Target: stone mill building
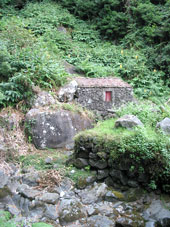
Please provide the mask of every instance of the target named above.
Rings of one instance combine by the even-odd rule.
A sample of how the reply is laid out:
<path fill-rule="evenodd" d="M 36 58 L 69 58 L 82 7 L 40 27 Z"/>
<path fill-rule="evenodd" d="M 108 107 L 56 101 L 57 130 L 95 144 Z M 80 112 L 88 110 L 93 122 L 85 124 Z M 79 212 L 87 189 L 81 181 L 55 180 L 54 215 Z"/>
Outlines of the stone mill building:
<path fill-rule="evenodd" d="M 132 101 L 133 101 L 133 90 L 131 86 L 127 83 L 122 80 L 122 79 L 114 77 L 106 78 L 87 78 L 81 77 L 75 79 L 78 85 L 77 86 L 75 97 L 76 101 L 82 105 L 84 107 L 91 110 L 96 110 L 100 112 L 106 111 L 114 107 L 118 107 L 125 103 Z"/>
<path fill-rule="evenodd" d="M 75 101 L 80 104 L 84 107 L 91 110 L 100 112 L 101 113 L 106 113 L 108 109 L 111 109 L 115 107 L 118 107 L 125 103 L 133 101 L 133 90 L 131 86 L 127 83 L 122 80 L 122 79 L 114 77 L 102 78 L 94 78 L 76 77 L 76 78 L 59 90 L 59 100 L 63 102 L 68 102 Z"/>

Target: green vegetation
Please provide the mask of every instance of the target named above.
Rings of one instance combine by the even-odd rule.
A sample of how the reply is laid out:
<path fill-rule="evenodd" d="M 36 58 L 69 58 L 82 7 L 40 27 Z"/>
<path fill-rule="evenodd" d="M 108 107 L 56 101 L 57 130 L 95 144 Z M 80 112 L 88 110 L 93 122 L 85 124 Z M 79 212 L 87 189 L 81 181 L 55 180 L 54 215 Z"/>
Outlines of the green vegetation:
<path fill-rule="evenodd" d="M 121 162 L 121 160 L 126 160 L 127 163 L 129 163 L 129 169 L 137 176 L 141 173 L 146 174 L 149 178 L 150 181 L 147 186 L 152 189 L 161 188 L 168 193 L 170 188 L 169 182 L 170 178 L 170 145 L 169 138 L 163 134 L 160 130 L 156 129 L 156 121 L 162 119 L 165 115 L 158 109 L 153 109 L 155 108 L 149 104 L 151 103 L 138 105 L 133 104 L 133 109 L 131 104 L 127 107 L 123 108 L 119 112 L 120 116 L 127 114 L 135 114 L 144 123 L 144 127 L 138 127 L 133 130 L 129 130 L 121 128 L 114 128 L 115 119 L 110 119 L 103 122 L 99 122 L 97 126 L 93 129 L 82 132 L 77 135 L 75 141 L 76 142 L 75 151 L 79 152 L 80 147 L 90 148 L 95 151 L 95 153 L 101 152 L 109 154 L 109 162 L 111 166 L 113 166 Z"/>
<path fill-rule="evenodd" d="M 78 169 L 71 165 L 71 164 L 66 166 L 66 163 L 68 159 L 68 155 L 63 151 L 50 149 L 46 151 L 39 151 L 39 153 L 37 154 L 28 154 L 24 156 L 20 156 L 18 160 L 17 161 L 25 168 L 33 167 L 37 170 L 42 171 L 53 169 L 55 168 L 53 166 L 55 165 L 57 170 L 59 171 L 63 178 L 64 177 L 69 177 L 76 185 L 80 179 L 80 178 L 84 179 L 94 174 L 89 171 L 90 170 L 89 166 L 83 170 Z M 47 164 L 46 165 L 45 160 L 47 157 L 51 157 L 53 161 L 52 162 L 51 164 Z"/>
<path fill-rule="evenodd" d="M 12 220 L 11 219 L 11 214 L 9 212 L 5 211 L 0 211 L 0 226 L 7 227 L 16 227 L 16 226 Z"/>
<path fill-rule="evenodd" d="M 77 72 L 84 73 L 84 76 L 95 77 L 118 76 L 131 83 L 134 88 L 135 93 L 141 98 L 148 98 L 154 101 L 158 99 L 162 100 L 166 99 L 169 94 L 169 75 L 169 45 L 168 41 L 169 33 L 169 1 L 160 2 L 156 3 L 148 1 L 123 1 L 115 0 L 85 1 L 77 1 L 63 0 L 58 3 L 46 0 L 39 2 L 29 2 L 25 5 L 26 1 L 19 0 L 13 5 L 11 0 L 0 0 L 1 9 L 0 14 L 1 20 L 0 27 L 0 105 L 4 105 L 15 104 L 23 100 L 26 105 L 33 94 L 32 88 L 36 85 L 44 89 L 56 91 L 58 87 L 65 83 L 67 78 L 71 76 L 66 73 L 62 63 L 65 61 L 76 66 Z M 79 18 L 72 15 L 66 9 L 62 8 L 60 4 L 67 8 Z M 22 7 L 17 6 L 19 3 Z"/>

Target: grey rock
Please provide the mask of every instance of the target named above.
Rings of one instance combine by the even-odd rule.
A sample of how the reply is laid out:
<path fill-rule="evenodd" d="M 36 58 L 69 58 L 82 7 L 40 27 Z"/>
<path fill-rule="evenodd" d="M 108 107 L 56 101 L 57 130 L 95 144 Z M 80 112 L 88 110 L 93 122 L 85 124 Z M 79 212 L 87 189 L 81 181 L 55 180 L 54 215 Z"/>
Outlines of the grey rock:
<path fill-rule="evenodd" d="M 30 202 L 27 198 L 21 197 L 21 198 L 20 202 L 19 207 L 21 211 L 22 215 L 28 217 L 30 213 L 29 206 L 30 208 Z"/>
<path fill-rule="evenodd" d="M 8 209 L 6 210 L 10 212 L 12 216 L 17 216 L 21 215 L 21 211 L 13 204 L 8 204 L 6 209 Z"/>
<path fill-rule="evenodd" d="M 61 33 L 67 34 L 67 30 L 64 26 L 60 26 L 56 29 L 58 29 L 58 31 L 63 32 Z"/>
<path fill-rule="evenodd" d="M 154 221 L 149 221 L 145 223 L 145 227 L 156 227 L 157 225 L 156 221 L 152 220 Z"/>
<path fill-rule="evenodd" d="M 128 181 L 128 186 L 135 188 L 137 188 L 139 185 L 137 181 L 129 180 Z"/>
<path fill-rule="evenodd" d="M 34 170 L 34 172 L 32 171 L 29 173 L 23 175 L 22 180 L 23 184 L 26 184 L 30 186 L 37 186 L 38 185 L 37 181 L 38 181 L 40 177 L 39 173 Z"/>
<path fill-rule="evenodd" d="M 59 101 L 64 102 L 69 102 L 73 101 L 77 88 L 78 84 L 74 79 L 72 82 L 71 80 L 71 82 L 67 84 L 59 90 L 58 95 Z"/>
<path fill-rule="evenodd" d="M 113 168 L 110 172 L 110 174 L 114 180 L 119 180 L 120 181 L 122 185 L 127 185 L 128 181 L 127 177 L 124 175 L 122 171 L 114 169 Z"/>
<path fill-rule="evenodd" d="M 56 220 L 59 216 L 58 210 L 56 205 L 46 205 L 46 209 L 44 215 L 46 217 L 49 219 Z"/>
<path fill-rule="evenodd" d="M 115 202 L 119 200 L 124 200 L 125 198 L 124 199 L 124 194 L 119 191 L 111 190 L 113 191 L 108 191 L 105 196 L 105 200 L 109 202 Z"/>
<path fill-rule="evenodd" d="M 67 73 L 72 74 L 77 74 L 77 71 L 75 66 L 71 64 L 67 63 L 69 62 L 64 61 L 64 66 Z"/>
<path fill-rule="evenodd" d="M 97 215 L 93 215 L 95 216 L 92 216 L 87 219 L 87 226 L 92 227 L 113 227 L 115 226 L 115 222 L 114 220 L 109 218 L 105 216 Z"/>
<path fill-rule="evenodd" d="M 107 161 L 103 160 L 100 160 L 96 161 L 92 159 L 89 159 L 89 164 L 93 167 L 100 169 L 105 169 L 106 168 L 108 164 Z"/>
<path fill-rule="evenodd" d="M 45 164 L 52 164 L 53 160 L 51 157 L 47 157 L 45 160 Z"/>
<path fill-rule="evenodd" d="M 11 194 L 12 193 L 10 187 L 9 188 L 10 180 L 10 179 L 8 175 L 3 172 L 5 171 L 0 170 L 0 199 L 6 197 L 6 196 Z"/>
<path fill-rule="evenodd" d="M 80 131 L 92 127 L 92 120 L 80 114 L 64 110 L 58 110 L 54 111 L 48 109 L 42 111 L 38 109 L 32 109 L 27 113 L 26 118 L 26 123 L 29 124 L 33 121 L 34 123 L 30 126 L 30 131 L 32 135 L 32 140 L 35 146 L 40 149 L 51 148 L 57 148 L 64 147 L 68 144 L 73 142 L 73 137 Z"/>
<path fill-rule="evenodd" d="M 78 168 L 80 168 L 80 169 L 85 167 L 89 165 L 87 164 L 89 164 L 87 159 L 79 158 L 78 158 L 74 161 L 74 165 Z"/>
<path fill-rule="evenodd" d="M 127 227 L 131 227 L 136 225 L 133 224 L 135 224 L 132 219 L 131 219 L 127 217 L 121 217 L 117 218 L 116 222 L 116 226 Z"/>
<path fill-rule="evenodd" d="M 36 197 L 42 194 L 42 192 L 37 190 L 35 190 L 26 185 L 22 185 L 17 189 L 19 193 L 23 196 L 32 200 L 36 198 L 34 197 Z"/>
<path fill-rule="evenodd" d="M 157 200 L 153 200 L 151 204 L 147 210 L 145 212 L 145 219 L 152 219 L 156 220 L 161 224 L 163 225 L 161 226 L 170 226 L 170 210 L 166 209 L 162 202 L 163 201 Z"/>
<path fill-rule="evenodd" d="M 157 123 L 156 127 L 161 129 L 165 134 L 170 134 L 170 118 L 167 118 L 167 117 L 161 121 L 158 123 Z"/>
<path fill-rule="evenodd" d="M 90 185 L 94 183 L 96 179 L 96 176 L 95 175 L 91 175 L 93 176 L 83 177 L 83 176 L 78 179 L 77 181 L 77 185 L 76 185 L 78 189 L 83 189 Z"/>
<path fill-rule="evenodd" d="M 56 102 L 53 96 L 47 92 L 45 91 L 43 91 L 39 93 L 38 94 L 33 103 L 33 107 L 36 108 L 45 106 L 54 105 Z"/>
<path fill-rule="evenodd" d="M 113 187 L 115 182 L 110 176 L 105 179 L 105 182 L 108 186 L 112 186 Z"/>
<path fill-rule="evenodd" d="M 64 225 L 68 224 L 69 223 L 80 219 L 86 217 L 86 211 L 82 204 L 76 199 L 72 199 L 68 198 L 69 199 L 62 199 L 62 200 L 59 206 L 59 219 L 61 224 Z"/>
<path fill-rule="evenodd" d="M 109 217 L 112 216 L 112 217 L 114 216 L 114 212 L 113 203 L 112 203 L 105 201 L 103 202 L 101 202 L 94 205 L 95 211 L 93 215 L 95 214 L 99 214 L 104 215 Z"/>
<path fill-rule="evenodd" d="M 130 129 L 136 126 L 143 126 L 143 124 L 136 116 L 132 115 L 124 115 L 124 116 L 120 118 L 115 122 L 115 126 L 116 128 L 121 127 L 125 128 Z"/>
<path fill-rule="evenodd" d="M 8 175 L 3 172 L 5 171 L 0 170 L 0 183 L 1 181 L 0 185 L 0 189 L 4 188 L 4 186 L 6 186 L 9 180 L 9 176 Z"/>
<path fill-rule="evenodd" d="M 109 170 L 107 169 L 103 169 L 105 170 L 98 170 L 97 179 L 100 180 L 105 178 L 108 177 L 109 173 Z"/>
<path fill-rule="evenodd" d="M 44 193 L 40 196 L 37 198 L 37 199 L 46 203 L 52 204 L 56 204 L 59 200 L 59 194 L 55 193 L 46 193 L 48 192 Z"/>
<path fill-rule="evenodd" d="M 86 189 L 79 192 L 78 194 L 80 197 L 82 201 L 82 203 L 86 204 L 90 204 L 102 201 L 102 200 L 105 196 L 107 192 L 107 185 L 104 183 L 100 183 L 102 184 L 97 184 L 94 186 L 90 186 L 86 188 Z"/>
<path fill-rule="evenodd" d="M 42 206 L 43 207 L 38 206 L 40 207 L 35 207 L 35 208 L 30 210 L 29 216 L 31 219 L 39 221 L 44 215 L 44 210 L 46 209 Z"/>

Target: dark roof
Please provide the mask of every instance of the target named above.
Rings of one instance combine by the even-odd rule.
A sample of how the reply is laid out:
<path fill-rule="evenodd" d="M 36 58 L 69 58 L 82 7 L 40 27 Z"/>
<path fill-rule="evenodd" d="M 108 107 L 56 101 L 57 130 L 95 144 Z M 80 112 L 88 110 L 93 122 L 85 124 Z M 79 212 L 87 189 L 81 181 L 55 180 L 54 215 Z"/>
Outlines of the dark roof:
<path fill-rule="evenodd" d="M 114 77 L 112 78 L 88 78 L 82 77 L 78 77 L 74 79 L 77 81 L 79 87 L 104 87 L 102 88 L 109 87 L 120 87 L 120 88 L 122 87 L 131 88 L 131 85 L 130 85 L 122 80 L 122 79 Z"/>

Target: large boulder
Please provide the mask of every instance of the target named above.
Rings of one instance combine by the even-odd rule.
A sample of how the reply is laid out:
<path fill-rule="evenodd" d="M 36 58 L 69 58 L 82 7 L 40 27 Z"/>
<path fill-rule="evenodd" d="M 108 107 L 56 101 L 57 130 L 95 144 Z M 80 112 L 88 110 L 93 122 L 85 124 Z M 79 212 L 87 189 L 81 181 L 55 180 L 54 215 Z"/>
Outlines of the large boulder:
<path fill-rule="evenodd" d="M 80 114 L 64 110 L 54 110 L 46 109 L 42 110 L 36 109 L 32 109 L 27 113 L 26 118 L 26 122 L 25 124 L 27 133 L 31 135 L 32 137 L 32 141 L 36 147 L 36 148 L 40 149 L 53 148 L 60 148 L 73 143 L 73 138 L 78 132 L 82 130 L 91 128 L 92 126 L 92 120 L 91 120 L 86 116 L 84 116 Z"/>
<path fill-rule="evenodd" d="M 118 119 L 115 123 L 115 127 L 118 128 L 116 127 L 121 127 L 125 128 L 130 129 L 136 126 L 143 126 L 143 124 L 136 116 L 132 115 L 124 115 L 124 116 Z"/>
<path fill-rule="evenodd" d="M 170 134 L 170 118 L 167 118 L 167 117 L 161 121 L 159 123 L 158 122 L 156 127 L 161 129 L 165 134 Z"/>
<path fill-rule="evenodd" d="M 64 102 L 70 102 L 74 100 L 74 97 L 77 89 L 78 83 L 74 80 L 70 82 L 60 89 L 58 95 L 59 101 Z"/>

